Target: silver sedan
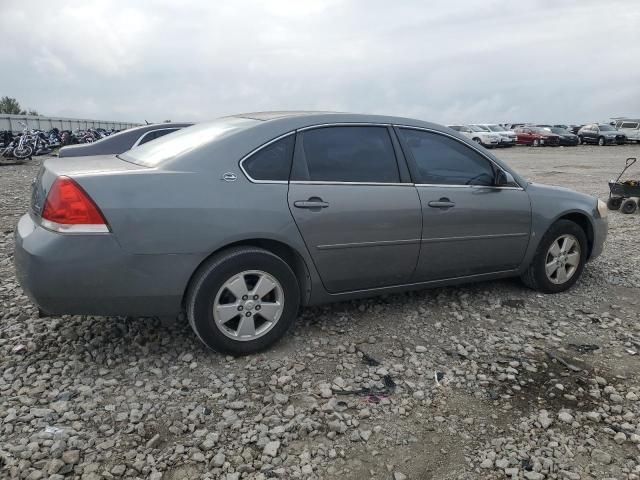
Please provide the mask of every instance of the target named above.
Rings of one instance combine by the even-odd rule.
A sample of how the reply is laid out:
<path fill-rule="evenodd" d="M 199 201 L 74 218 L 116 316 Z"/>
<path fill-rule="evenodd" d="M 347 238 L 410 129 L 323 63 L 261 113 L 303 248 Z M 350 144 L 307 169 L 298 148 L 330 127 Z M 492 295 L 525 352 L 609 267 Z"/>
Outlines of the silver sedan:
<path fill-rule="evenodd" d="M 418 120 L 382 116 L 302 112 L 272 112 L 231 116 L 183 129 L 119 155 L 46 160 L 34 183 L 31 211 L 20 219 L 16 232 L 15 263 L 20 283 L 36 304 L 47 314 L 172 316 L 184 311 L 198 337 L 211 349 L 243 355 L 266 348 L 282 337 L 294 321 L 301 306 L 407 290 L 518 276 L 530 287 L 546 293 L 564 292 L 578 280 L 587 262 L 601 253 L 607 232 L 606 207 L 599 199 L 562 188 L 531 184 L 481 146 L 449 128 Z"/>

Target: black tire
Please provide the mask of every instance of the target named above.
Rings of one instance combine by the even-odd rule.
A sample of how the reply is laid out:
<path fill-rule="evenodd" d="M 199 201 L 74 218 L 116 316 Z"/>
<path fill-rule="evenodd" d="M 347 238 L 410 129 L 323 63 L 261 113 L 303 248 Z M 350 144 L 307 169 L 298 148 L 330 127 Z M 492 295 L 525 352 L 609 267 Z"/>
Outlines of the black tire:
<path fill-rule="evenodd" d="M 605 140 L 602 136 L 598 138 L 597 143 L 600 146 L 604 146 L 606 145 L 606 141 Z"/>
<path fill-rule="evenodd" d="M 531 263 L 528 268 L 521 276 L 523 283 L 533 289 L 545 293 L 558 293 L 566 290 L 570 288 L 574 285 L 581 275 L 586 261 L 588 244 L 586 235 L 582 228 L 572 221 L 563 219 L 555 222 L 545 234 L 541 240 Z M 547 253 L 553 242 L 561 236 L 567 234 L 573 235 L 577 239 L 580 246 L 580 262 L 575 272 L 565 283 L 559 284 L 553 283 L 547 276 L 545 270 L 545 265 Z"/>
<path fill-rule="evenodd" d="M 633 199 L 626 199 L 621 205 L 620 210 L 621 208 L 622 213 L 627 214 L 632 214 L 637 210 L 638 206 L 637 202 Z"/>
<path fill-rule="evenodd" d="M 288 264 L 275 254 L 257 247 L 233 247 L 214 256 L 202 265 L 191 280 L 186 297 L 186 311 L 191 326 L 198 337 L 206 346 L 215 351 L 237 355 L 246 355 L 263 350 L 277 342 L 287 331 L 296 319 L 300 303 L 300 292 L 297 278 Z M 213 317 L 213 307 L 216 296 L 227 280 L 239 273 L 248 270 L 259 270 L 269 274 L 279 282 L 284 292 L 284 306 L 281 316 L 269 331 L 256 339 L 247 341 L 235 340 L 225 335 L 216 324 Z"/>
<path fill-rule="evenodd" d="M 609 210 L 619 210 L 624 199 L 621 197 L 610 197 L 607 201 L 607 206 Z"/>
<path fill-rule="evenodd" d="M 538 139 L 534 139 L 532 142 L 532 146 L 535 147 L 541 146 L 540 145 L 540 140 Z"/>
<path fill-rule="evenodd" d="M 583 143 L 583 141 L 582 137 L 578 136 L 577 143 L 577 145 L 579 145 Z"/>
<path fill-rule="evenodd" d="M 14 149 L 13 152 L 13 156 L 18 159 L 26 159 L 31 157 L 33 153 L 33 150 L 31 146 L 27 145 L 20 148 Z"/>
<path fill-rule="evenodd" d="M 480 138 L 473 138 L 473 141 L 482 146 L 483 146 L 483 144 Z"/>

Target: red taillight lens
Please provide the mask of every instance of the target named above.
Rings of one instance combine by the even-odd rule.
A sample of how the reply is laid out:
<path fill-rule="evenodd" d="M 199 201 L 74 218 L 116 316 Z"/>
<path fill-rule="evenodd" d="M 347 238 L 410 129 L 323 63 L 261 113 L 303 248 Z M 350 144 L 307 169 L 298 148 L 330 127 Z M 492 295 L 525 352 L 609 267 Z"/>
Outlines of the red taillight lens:
<path fill-rule="evenodd" d="M 42 214 L 42 218 L 51 222 L 64 225 L 102 225 L 106 226 L 106 221 L 99 209 L 83 189 L 74 181 L 70 177 L 60 176 L 54 181 L 46 198 Z"/>

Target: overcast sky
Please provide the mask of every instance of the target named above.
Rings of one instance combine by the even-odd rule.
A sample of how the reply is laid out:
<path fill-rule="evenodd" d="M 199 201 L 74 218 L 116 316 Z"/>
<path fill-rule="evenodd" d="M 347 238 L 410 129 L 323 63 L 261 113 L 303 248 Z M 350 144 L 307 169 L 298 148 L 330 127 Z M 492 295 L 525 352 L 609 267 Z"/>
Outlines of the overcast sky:
<path fill-rule="evenodd" d="M 640 0 L 461 0 L 433 1 L 325 0 L 221 1 L 129 0 L 96 2 L 0 0 L 0 94 L 18 98 L 21 104 L 47 115 L 130 121 L 205 120 L 232 113 L 266 110 L 334 110 L 401 115 L 439 122 L 584 122 L 626 115 L 640 116 Z"/>

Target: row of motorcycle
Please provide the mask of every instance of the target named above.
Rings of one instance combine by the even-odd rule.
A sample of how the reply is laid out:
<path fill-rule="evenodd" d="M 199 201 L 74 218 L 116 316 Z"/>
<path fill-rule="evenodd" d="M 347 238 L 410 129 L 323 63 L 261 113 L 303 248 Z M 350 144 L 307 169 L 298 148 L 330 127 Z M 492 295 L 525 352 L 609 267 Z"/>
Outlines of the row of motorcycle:
<path fill-rule="evenodd" d="M 42 155 L 50 153 L 55 149 L 67 145 L 87 143 L 91 143 L 117 132 L 116 130 L 107 130 L 102 128 L 71 131 L 54 128 L 48 131 L 33 129 L 29 129 L 25 123 L 20 122 L 24 128 L 22 133 L 14 134 L 10 131 L 0 131 L 0 157 L 11 158 L 18 160 L 30 159 L 33 155 Z"/>

